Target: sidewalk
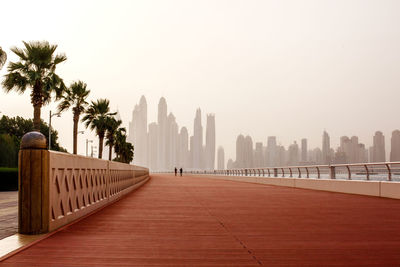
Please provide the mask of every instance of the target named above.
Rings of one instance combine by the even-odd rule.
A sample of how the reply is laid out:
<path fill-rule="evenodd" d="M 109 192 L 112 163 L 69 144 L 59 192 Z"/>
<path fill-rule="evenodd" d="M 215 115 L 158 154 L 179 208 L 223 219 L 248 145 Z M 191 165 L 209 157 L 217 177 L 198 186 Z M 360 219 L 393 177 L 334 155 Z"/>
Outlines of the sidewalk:
<path fill-rule="evenodd" d="M 400 266 L 400 227 L 400 200 L 281 187 L 239 182 L 225 181 L 210 178 L 176 177 L 168 175 L 152 175 L 152 179 L 145 185 L 114 204 L 89 217 L 58 232 L 0 263 L 0 266 L 146 266 L 153 265 L 188 266 L 257 266 L 261 265 L 270 266 L 278 265 L 295 266 L 303 265 L 312 266 L 340 265 L 345 266 L 375 265 L 380 266 Z"/>
<path fill-rule="evenodd" d="M 18 191 L 11 191 L 9 192 L 0 192 L 0 240 L 6 237 L 17 233 L 18 227 Z"/>

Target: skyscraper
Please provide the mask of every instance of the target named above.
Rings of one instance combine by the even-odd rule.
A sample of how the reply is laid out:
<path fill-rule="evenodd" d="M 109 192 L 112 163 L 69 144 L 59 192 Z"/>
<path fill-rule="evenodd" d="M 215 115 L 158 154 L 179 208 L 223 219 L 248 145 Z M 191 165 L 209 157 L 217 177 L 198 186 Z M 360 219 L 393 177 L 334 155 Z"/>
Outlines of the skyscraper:
<path fill-rule="evenodd" d="M 158 156 L 157 158 L 158 152 L 158 127 L 157 123 L 154 122 L 149 124 L 148 137 L 147 151 L 148 155 L 148 167 L 152 170 L 158 170 L 157 162 L 158 160 Z"/>
<path fill-rule="evenodd" d="M 330 138 L 327 132 L 325 131 L 323 132 L 322 147 L 322 153 L 323 163 L 325 164 L 329 164 L 331 163 L 330 150 Z"/>
<path fill-rule="evenodd" d="M 196 114 L 194 122 L 194 126 L 193 145 L 193 168 L 196 169 L 202 169 L 203 157 L 203 130 L 201 120 L 201 111 L 199 107 L 196 111 Z"/>
<path fill-rule="evenodd" d="M 206 137 L 205 158 L 205 168 L 209 170 L 213 170 L 215 167 L 215 148 L 216 144 L 215 135 L 215 115 L 211 114 L 207 115 L 206 133 Z"/>
<path fill-rule="evenodd" d="M 167 154 L 166 153 L 167 131 L 167 105 L 166 101 L 164 97 L 162 97 L 159 102 L 158 107 L 158 150 L 157 159 L 158 157 L 157 164 L 159 170 L 165 170 L 167 169 L 166 162 L 166 158 Z"/>
<path fill-rule="evenodd" d="M 178 125 L 177 125 L 175 116 L 171 113 L 170 112 L 167 118 L 167 125 L 166 130 L 167 128 L 166 151 L 166 166 L 168 170 L 170 170 L 176 167 L 177 167 L 177 163 L 178 141 Z"/>
<path fill-rule="evenodd" d="M 265 157 L 266 166 L 270 167 L 274 167 L 278 165 L 278 150 L 277 146 L 276 137 L 274 136 L 269 136 L 267 140 L 266 154 Z"/>
<path fill-rule="evenodd" d="M 188 131 L 186 127 L 182 127 L 180 131 L 179 138 L 179 143 L 178 141 L 179 146 L 178 153 L 178 166 L 184 168 L 188 168 L 190 167 L 189 160 L 190 156 L 189 155 L 189 149 L 188 144 L 189 146 L 188 137 Z"/>
<path fill-rule="evenodd" d="M 134 163 L 141 166 L 148 166 L 147 157 L 147 104 L 146 100 L 143 95 L 140 100 L 139 105 L 135 105 L 134 109 L 132 113 L 132 120 L 129 124 L 129 135 L 128 140 L 133 143 L 135 150 Z"/>
<path fill-rule="evenodd" d="M 384 162 L 386 161 L 385 148 L 385 139 L 383 133 L 379 131 L 377 131 L 374 136 L 373 138 L 372 157 L 372 162 Z"/>
<path fill-rule="evenodd" d="M 301 162 L 305 163 L 308 162 L 308 157 L 307 153 L 308 153 L 307 143 L 307 139 L 305 138 L 304 137 L 301 141 Z"/>
<path fill-rule="evenodd" d="M 392 162 L 396 161 L 400 161 L 400 131 L 398 130 L 392 131 L 391 144 L 390 161 Z"/>
<path fill-rule="evenodd" d="M 218 159 L 217 164 L 217 169 L 220 170 L 225 169 L 225 158 L 224 151 L 223 147 L 220 146 L 218 149 L 217 156 Z"/>
<path fill-rule="evenodd" d="M 263 143 L 261 142 L 256 142 L 255 146 L 254 157 L 254 167 L 263 167 L 264 163 L 263 145 Z"/>
<path fill-rule="evenodd" d="M 294 166 L 298 165 L 299 161 L 299 149 L 298 145 L 295 140 L 294 143 L 289 146 L 288 151 L 288 160 L 287 164 L 290 166 Z"/>
<path fill-rule="evenodd" d="M 241 168 L 245 167 L 244 165 L 245 143 L 245 139 L 243 135 L 241 134 L 237 137 L 236 144 L 236 156 L 235 167 L 237 168 Z"/>

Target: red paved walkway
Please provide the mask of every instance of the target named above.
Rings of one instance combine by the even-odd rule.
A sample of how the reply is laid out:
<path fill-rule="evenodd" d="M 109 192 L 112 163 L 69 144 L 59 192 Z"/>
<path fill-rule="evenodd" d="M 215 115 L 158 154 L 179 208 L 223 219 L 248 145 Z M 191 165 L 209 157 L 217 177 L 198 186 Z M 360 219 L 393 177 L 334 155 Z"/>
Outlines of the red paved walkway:
<path fill-rule="evenodd" d="M 262 185 L 200 178 L 177 178 L 169 176 L 153 175 L 151 181 L 143 187 L 122 200 L 94 215 L 63 230 L 3 262 L 1 266 L 102 266 L 183 265 L 187 266 L 210 265 L 235 265 L 239 266 L 274 265 L 376 265 L 381 266 L 400 265 L 400 201 L 396 200 Z"/>

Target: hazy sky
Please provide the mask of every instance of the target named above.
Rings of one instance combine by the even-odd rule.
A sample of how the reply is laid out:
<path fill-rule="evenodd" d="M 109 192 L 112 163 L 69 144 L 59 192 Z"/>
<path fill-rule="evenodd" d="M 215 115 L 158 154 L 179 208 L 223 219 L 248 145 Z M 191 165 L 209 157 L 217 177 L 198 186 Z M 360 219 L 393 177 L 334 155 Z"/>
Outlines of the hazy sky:
<path fill-rule="evenodd" d="M 113 109 L 118 108 L 127 127 L 132 110 L 142 94 L 146 96 L 148 103 L 149 122 L 156 120 L 158 99 L 162 96 L 166 97 L 169 111 L 174 113 L 180 126 L 187 126 L 191 135 L 196 108 L 201 106 L 205 128 L 205 113 L 216 113 L 217 143 L 225 148 L 227 157 L 235 157 L 235 142 L 238 134 L 250 134 L 254 141 L 266 142 L 268 135 L 276 135 L 280 143 L 286 146 L 296 140 L 309 138 L 309 147 L 321 146 L 322 133 L 325 128 L 331 136 L 331 143 L 336 146 L 341 135 L 357 135 L 368 147 L 372 142 L 372 136 L 377 129 L 383 131 L 388 145 L 392 129 L 399 128 L 400 72 L 400 1 L 381 0 L 283 1 L 190 0 L 174 1 L 34 1 L 2 0 L 1 5 L 0 28 L 0 45 L 7 51 L 9 60 L 17 60 L 8 48 L 15 46 L 22 47 L 22 41 L 45 40 L 59 45 L 57 51 L 66 53 L 68 60 L 56 69 L 67 84 L 78 79 L 84 80 L 92 91 L 91 99 L 109 98 Z M 21 96 L 15 93 L 6 94 L 0 90 L 0 110 L 4 115 L 31 117 L 33 112 L 28 92 Z M 72 114 L 68 112 L 53 121 L 53 125 L 59 132 L 61 144 L 72 151 Z M 80 136 L 78 153 L 84 154 L 84 138 L 92 138 L 90 131 Z M 43 108 L 42 116 L 47 122 L 49 108 L 55 110 L 56 104 Z M 6 72 L 5 66 L 0 75 Z"/>

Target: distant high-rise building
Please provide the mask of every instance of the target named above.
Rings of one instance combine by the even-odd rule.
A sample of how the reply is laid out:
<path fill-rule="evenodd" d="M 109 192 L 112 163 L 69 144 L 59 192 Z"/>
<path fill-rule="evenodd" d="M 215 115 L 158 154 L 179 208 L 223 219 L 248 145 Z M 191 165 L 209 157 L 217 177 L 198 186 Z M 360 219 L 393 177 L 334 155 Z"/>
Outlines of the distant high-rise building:
<path fill-rule="evenodd" d="M 251 137 L 250 136 L 246 136 L 245 139 L 244 163 L 244 167 L 249 168 L 254 167 L 254 159 L 253 142 Z"/>
<path fill-rule="evenodd" d="M 308 151 L 307 144 L 307 138 L 306 140 L 305 138 L 301 140 L 301 162 L 306 163 L 308 161 L 308 157 L 307 155 Z"/>
<path fill-rule="evenodd" d="M 204 157 L 203 154 L 203 129 L 201 121 L 201 111 L 199 107 L 196 112 L 195 121 L 194 119 L 193 146 L 193 168 L 196 169 L 202 169 L 203 167 L 202 165 Z"/>
<path fill-rule="evenodd" d="M 229 159 L 227 163 L 227 169 L 232 169 L 236 167 L 235 165 L 234 167 L 234 163 L 232 159 Z"/>
<path fill-rule="evenodd" d="M 289 146 L 288 151 L 288 160 L 287 165 L 291 166 L 295 166 L 299 164 L 299 149 L 298 145 L 295 140 L 295 142 L 291 145 Z"/>
<path fill-rule="evenodd" d="M 279 162 L 277 152 L 277 146 L 276 137 L 274 136 L 269 136 L 267 140 L 267 144 L 266 151 L 265 160 L 266 166 L 270 167 L 274 167 L 279 165 L 278 162 Z"/>
<path fill-rule="evenodd" d="M 263 145 L 263 143 L 262 142 L 258 142 L 255 144 L 254 159 L 254 167 L 263 167 L 264 163 Z"/>
<path fill-rule="evenodd" d="M 235 167 L 237 168 L 241 168 L 245 167 L 245 162 L 244 158 L 245 152 L 245 140 L 244 136 L 240 134 L 237 138 L 236 143 L 236 156 Z"/>
<path fill-rule="evenodd" d="M 215 116 L 212 114 L 208 114 L 207 117 L 206 131 L 206 135 L 205 158 L 205 168 L 209 170 L 213 170 L 215 167 L 215 150 L 216 146 L 215 127 Z"/>
<path fill-rule="evenodd" d="M 217 156 L 217 168 L 218 170 L 222 170 L 225 169 L 225 155 L 223 147 L 220 146 L 218 149 Z"/>
<path fill-rule="evenodd" d="M 170 112 L 167 118 L 167 132 L 166 153 L 166 165 L 168 170 L 170 170 L 176 167 L 177 167 L 177 163 L 178 141 L 178 126 L 176 122 L 175 116 L 171 113 Z"/>
<path fill-rule="evenodd" d="M 353 137 L 349 138 L 346 136 L 342 136 L 340 139 L 340 145 L 338 149 L 337 150 L 334 162 L 337 163 L 355 163 L 368 162 L 368 152 L 364 144 L 360 143 L 357 136 L 351 136 Z"/>
<path fill-rule="evenodd" d="M 373 139 L 372 163 L 373 162 L 384 162 L 386 161 L 385 146 L 385 139 L 383 133 L 379 131 L 377 131 L 374 136 Z"/>
<path fill-rule="evenodd" d="M 329 164 L 331 163 L 330 150 L 330 139 L 329 134 L 325 131 L 323 132 L 322 147 L 322 151 L 323 163 L 325 164 Z"/>
<path fill-rule="evenodd" d="M 189 160 L 190 156 L 189 155 L 189 148 L 188 135 L 188 131 L 186 127 L 182 127 L 179 136 L 178 161 L 178 166 L 184 168 L 188 168 L 190 167 Z"/>
<path fill-rule="evenodd" d="M 148 166 L 147 157 L 147 134 L 148 136 L 147 129 L 147 104 L 146 100 L 143 95 L 140 100 L 139 105 L 135 105 L 134 109 L 132 113 L 132 120 L 129 124 L 129 135 L 128 140 L 133 143 L 135 150 L 134 160 L 133 160 L 135 164 L 142 166 Z"/>
<path fill-rule="evenodd" d="M 392 132 L 391 142 L 391 146 L 390 159 L 391 162 L 400 161 L 400 131 L 398 130 L 396 130 Z"/>
<path fill-rule="evenodd" d="M 152 170 L 157 170 L 158 168 L 157 164 L 158 160 L 157 158 L 158 152 L 158 128 L 157 123 L 154 122 L 149 124 L 148 137 L 148 147 L 147 145 L 148 151 L 148 167 Z"/>
<path fill-rule="evenodd" d="M 166 154 L 167 132 L 167 105 L 166 101 L 164 97 L 162 97 L 159 102 L 158 107 L 158 157 L 158 161 L 157 165 L 160 171 L 161 170 L 167 170 L 166 162 L 167 152 Z"/>

